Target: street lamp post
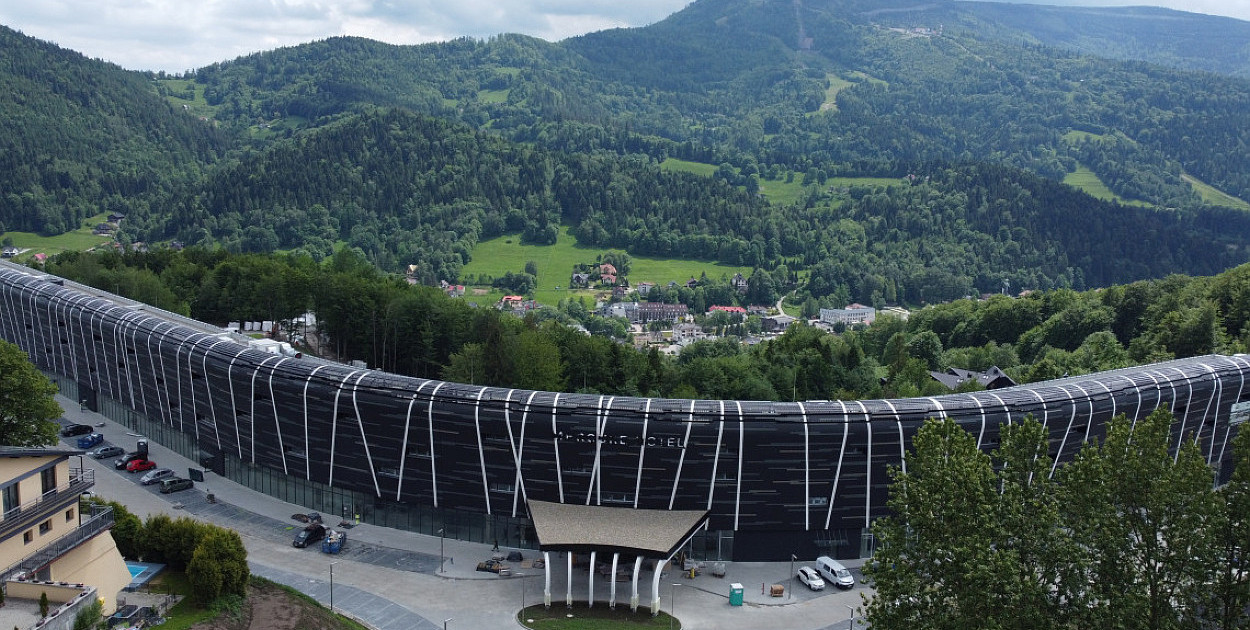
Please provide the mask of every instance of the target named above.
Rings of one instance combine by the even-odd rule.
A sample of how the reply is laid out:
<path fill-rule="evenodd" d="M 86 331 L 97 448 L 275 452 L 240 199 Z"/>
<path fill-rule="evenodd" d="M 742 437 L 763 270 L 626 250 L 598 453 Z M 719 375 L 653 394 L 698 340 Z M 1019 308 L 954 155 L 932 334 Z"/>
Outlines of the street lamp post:
<path fill-rule="evenodd" d="M 439 528 L 438 533 L 440 536 L 440 573 L 445 572 L 444 564 L 445 560 L 444 549 L 444 543 L 445 539 L 444 528 Z"/>
<path fill-rule="evenodd" d="M 848 627 L 853 630 L 854 626 L 854 610 L 853 606 L 849 605 L 844 605 L 848 608 L 849 614 Z"/>
<path fill-rule="evenodd" d="M 790 559 L 790 570 L 789 574 L 790 582 L 790 586 L 787 599 L 792 599 L 793 595 L 795 574 L 793 566 L 794 563 L 797 558 L 795 554 L 791 554 Z"/>
<path fill-rule="evenodd" d="M 447 624 L 451 621 L 455 619 L 453 618 L 448 618 L 443 621 L 443 630 L 447 630 Z"/>
<path fill-rule="evenodd" d="M 333 614 L 334 608 L 334 575 L 333 568 L 336 562 L 332 562 L 329 564 L 330 586 L 330 609 Z"/>
<path fill-rule="evenodd" d="M 676 583 L 672 583 L 671 594 L 670 619 L 670 630 L 673 630 L 674 626 L 675 614 L 675 590 L 680 584 Z"/>

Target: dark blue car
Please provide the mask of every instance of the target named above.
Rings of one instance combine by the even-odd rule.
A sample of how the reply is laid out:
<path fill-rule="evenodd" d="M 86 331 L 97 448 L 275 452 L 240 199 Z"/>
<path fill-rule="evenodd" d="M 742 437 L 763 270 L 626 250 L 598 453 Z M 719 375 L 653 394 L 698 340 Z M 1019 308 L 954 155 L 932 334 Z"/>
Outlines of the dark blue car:
<path fill-rule="evenodd" d="M 100 433 L 91 433 L 78 438 L 77 443 L 78 448 L 90 448 L 102 443 L 104 440 L 104 436 Z"/>

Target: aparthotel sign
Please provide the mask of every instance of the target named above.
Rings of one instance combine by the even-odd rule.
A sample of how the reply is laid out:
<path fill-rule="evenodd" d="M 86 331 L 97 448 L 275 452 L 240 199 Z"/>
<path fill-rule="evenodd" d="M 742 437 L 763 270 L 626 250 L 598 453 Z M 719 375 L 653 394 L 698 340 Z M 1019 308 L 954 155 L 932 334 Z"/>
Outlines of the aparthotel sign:
<path fill-rule="evenodd" d="M 674 436 L 661 436 L 651 435 L 644 438 L 640 436 L 599 434 L 591 432 L 567 432 L 561 431 L 556 433 L 556 438 L 562 442 L 585 444 L 599 444 L 627 448 L 638 448 L 644 446 L 654 448 L 685 448 L 685 438 Z"/>

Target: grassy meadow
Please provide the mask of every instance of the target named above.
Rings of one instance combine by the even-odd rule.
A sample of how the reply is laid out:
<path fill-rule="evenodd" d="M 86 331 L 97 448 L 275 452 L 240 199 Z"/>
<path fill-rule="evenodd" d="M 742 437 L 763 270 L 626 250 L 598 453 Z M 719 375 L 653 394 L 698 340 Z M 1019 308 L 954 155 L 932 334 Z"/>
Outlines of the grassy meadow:
<path fill-rule="evenodd" d="M 1233 208 L 1243 210 L 1250 210 L 1250 204 L 1239 198 L 1229 195 L 1206 183 L 1188 174 L 1183 174 L 1182 178 L 1189 183 L 1205 202 L 1213 205 Z"/>
<path fill-rule="evenodd" d="M 84 221 L 83 225 L 77 229 L 57 236 L 43 236 L 35 233 L 12 231 L 0 233 L 0 237 L 10 239 L 15 247 L 26 251 L 16 257 L 15 260 L 21 262 L 28 261 L 36 253 L 44 253 L 50 256 L 66 251 L 85 251 L 112 241 L 112 236 L 99 236 L 91 234 L 94 226 L 107 220 L 108 213 L 102 213 Z"/>
<path fill-rule="evenodd" d="M 1078 164 L 1076 171 L 1067 174 L 1063 179 L 1064 183 L 1079 189 L 1099 199 L 1118 202 L 1125 205 L 1144 206 L 1151 205 L 1139 200 L 1127 200 L 1113 193 L 1096 174 L 1083 165 Z"/>
<path fill-rule="evenodd" d="M 615 249 L 579 247 L 566 226 L 561 229 L 556 244 L 547 246 L 521 244 L 519 234 L 503 236 L 481 242 L 472 250 L 472 260 L 462 271 L 462 277 L 481 274 L 499 277 L 507 272 L 522 273 L 527 261 L 534 261 L 538 267 L 537 288 L 533 297 L 542 304 L 555 305 L 561 299 L 580 295 L 592 300 L 604 291 L 597 290 L 569 290 L 568 285 L 575 263 L 595 263 L 597 257 L 610 252 L 622 252 Z M 705 272 L 709 278 L 731 277 L 736 273 L 751 274 L 751 268 L 723 265 L 716 262 L 651 258 L 631 255 L 632 264 L 629 279 L 634 287 L 643 280 L 665 285 L 670 281 L 684 282 L 692 277 L 698 278 Z M 497 301 L 504 293 L 494 290 L 484 294 L 467 294 L 466 299 L 482 304 Z"/>

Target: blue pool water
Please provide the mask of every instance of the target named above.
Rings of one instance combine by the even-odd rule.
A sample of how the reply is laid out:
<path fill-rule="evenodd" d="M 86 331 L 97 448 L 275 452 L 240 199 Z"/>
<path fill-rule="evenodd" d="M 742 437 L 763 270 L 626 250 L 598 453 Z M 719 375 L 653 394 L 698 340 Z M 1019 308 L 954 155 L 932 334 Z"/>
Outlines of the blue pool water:
<path fill-rule="evenodd" d="M 143 586 L 165 568 L 165 564 L 147 563 L 132 561 L 125 561 L 128 570 L 132 578 L 130 583 L 125 589 L 129 591 L 134 591 Z"/>

